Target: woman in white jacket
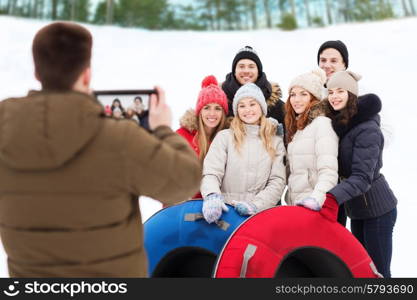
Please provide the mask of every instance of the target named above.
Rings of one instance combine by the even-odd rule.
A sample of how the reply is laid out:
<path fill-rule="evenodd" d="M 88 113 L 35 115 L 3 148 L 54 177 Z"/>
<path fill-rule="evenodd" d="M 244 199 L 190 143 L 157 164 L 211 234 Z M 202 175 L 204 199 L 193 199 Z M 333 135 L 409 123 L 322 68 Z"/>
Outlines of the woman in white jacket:
<path fill-rule="evenodd" d="M 233 99 L 233 112 L 235 116 L 229 129 L 220 131 L 214 139 L 204 160 L 203 175 L 201 187 L 201 192 L 204 199 L 203 206 L 203 214 L 208 223 L 216 222 L 221 216 L 223 210 L 227 210 L 225 203 L 232 204 L 240 215 L 252 215 L 261 210 L 275 206 L 280 199 L 285 186 L 285 168 L 283 162 L 285 154 L 285 148 L 282 138 L 276 135 L 277 121 L 273 122 L 266 118 L 267 110 L 267 105 L 263 94 L 259 87 L 252 83 L 248 83 L 239 88 Z"/>
<path fill-rule="evenodd" d="M 289 89 L 289 97 L 286 103 L 286 114 L 285 118 L 287 153 L 287 168 L 289 168 L 288 189 L 286 199 L 287 205 L 300 205 L 315 210 L 320 210 L 326 198 L 326 193 L 337 184 L 338 176 L 338 138 L 332 127 L 330 118 L 325 117 L 324 106 L 321 102 L 323 95 L 323 86 L 326 80 L 326 74 L 322 69 L 300 75 L 291 82 Z"/>

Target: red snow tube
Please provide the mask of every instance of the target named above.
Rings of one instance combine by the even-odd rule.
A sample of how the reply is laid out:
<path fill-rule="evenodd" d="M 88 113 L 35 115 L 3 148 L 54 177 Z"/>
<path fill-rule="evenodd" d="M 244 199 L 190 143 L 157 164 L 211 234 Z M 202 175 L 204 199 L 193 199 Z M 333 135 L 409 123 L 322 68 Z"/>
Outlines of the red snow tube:
<path fill-rule="evenodd" d="M 292 206 L 281 206 L 272 208 L 261 212 L 248 219 L 232 234 L 218 258 L 213 276 L 217 278 L 255 277 L 260 278 L 318 277 L 353 277 L 357 278 L 361 277 L 374 278 L 379 277 L 371 259 L 362 245 L 347 229 L 336 222 L 326 218 L 320 213 L 302 207 Z"/>

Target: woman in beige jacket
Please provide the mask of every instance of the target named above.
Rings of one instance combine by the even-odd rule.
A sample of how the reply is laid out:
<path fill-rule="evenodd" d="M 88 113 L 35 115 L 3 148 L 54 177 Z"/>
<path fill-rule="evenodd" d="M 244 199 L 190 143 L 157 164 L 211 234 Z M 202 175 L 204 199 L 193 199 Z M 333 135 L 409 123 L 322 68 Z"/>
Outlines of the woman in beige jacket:
<path fill-rule="evenodd" d="M 327 76 L 323 70 L 318 69 L 308 73 L 300 75 L 291 82 L 289 89 L 289 97 L 286 103 L 286 109 L 287 113 L 285 117 L 287 153 L 287 168 L 289 168 L 288 189 L 286 199 L 287 205 L 300 205 L 315 210 L 319 210 L 326 198 L 326 193 L 337 184 L 338 174 L 338 138 L 332 127 L 330 119 L 324 116 L 324 107 L 321 103 L 323 92 L 323 86 Z"/>
<path fill-rule="evenodd" d="M 227 210 L 225 203 L 232 204 L 240 215 L 251 215 L 261 210 L 275 206 L 280 199 L 285 186 L 285 168 L 283 162 L 285 154 L 285 149 L 282 138 L 276 135 L 276 121 L 272 122 L 265 117 L 267 113 L 267 105 L 263 94 L 259 87 L 252 83 L 244 84 L 237 92 L 233 100 L 233 111 L 235 116 L 229 129 L 223 130 L 216 135 L 204 160 L 203 173 L 203 178 L 201 186 L 201 192 L 204 199 L 203 206 L 203 214 L 208 223 L 216 222 L 221 216 L 223 210 Z"/>

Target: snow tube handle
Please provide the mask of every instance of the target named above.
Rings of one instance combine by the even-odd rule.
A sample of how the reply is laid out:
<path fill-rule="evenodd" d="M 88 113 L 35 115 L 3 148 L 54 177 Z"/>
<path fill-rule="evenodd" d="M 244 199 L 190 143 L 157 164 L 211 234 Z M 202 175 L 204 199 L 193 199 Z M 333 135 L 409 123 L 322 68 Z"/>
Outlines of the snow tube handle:
<path fill-rule="evenodd" d="M 192 222 L 204 219 L 204 217 L 202 213 L 188 213 L 184 215 L 184 221 L 188 221 Z M 223 220 L 220 220 L 215 222 L 217 226 L 221 229 L 225 231 L 230 227 L 230 224 L 227 222 Z"/>
<path fill-rule="evenodd" d="M 253 256 L 255 253 L 257 249 L 257 246 L 250 244 L 248 244 L 243 255 L 243 260 L 241 269 L 240 274 L 240 278 L 245 278 L 246 276 L 247 268 L 249 261 Z"/>

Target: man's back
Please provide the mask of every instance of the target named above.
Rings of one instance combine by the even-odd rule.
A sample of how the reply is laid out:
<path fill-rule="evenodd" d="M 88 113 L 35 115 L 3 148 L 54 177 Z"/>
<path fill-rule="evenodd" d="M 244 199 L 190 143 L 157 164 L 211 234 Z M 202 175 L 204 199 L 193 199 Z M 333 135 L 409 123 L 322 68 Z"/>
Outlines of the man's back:
<path fill-rule="evenodd" d="M 3 244 L 8 256 L 10 276 L 17 277 L 116 277 L 146 276 L 146 259 L 143 246 L 143 235 L 137 196 L 144 195 L 158 199 L 166 203 L 174 203 L 186 199 L 198 190 L 201 173 L 199 162 L 185 141 L 166 126 L 159 126 L 151 136 L 132 121 L 118 121 L 103 117 L 103 109 L 97 101 L 88 95 L 76 92 L 58 93 L 37 92 L 25 98 L 6 100 L 0 103 L 0 231 Z"/>

